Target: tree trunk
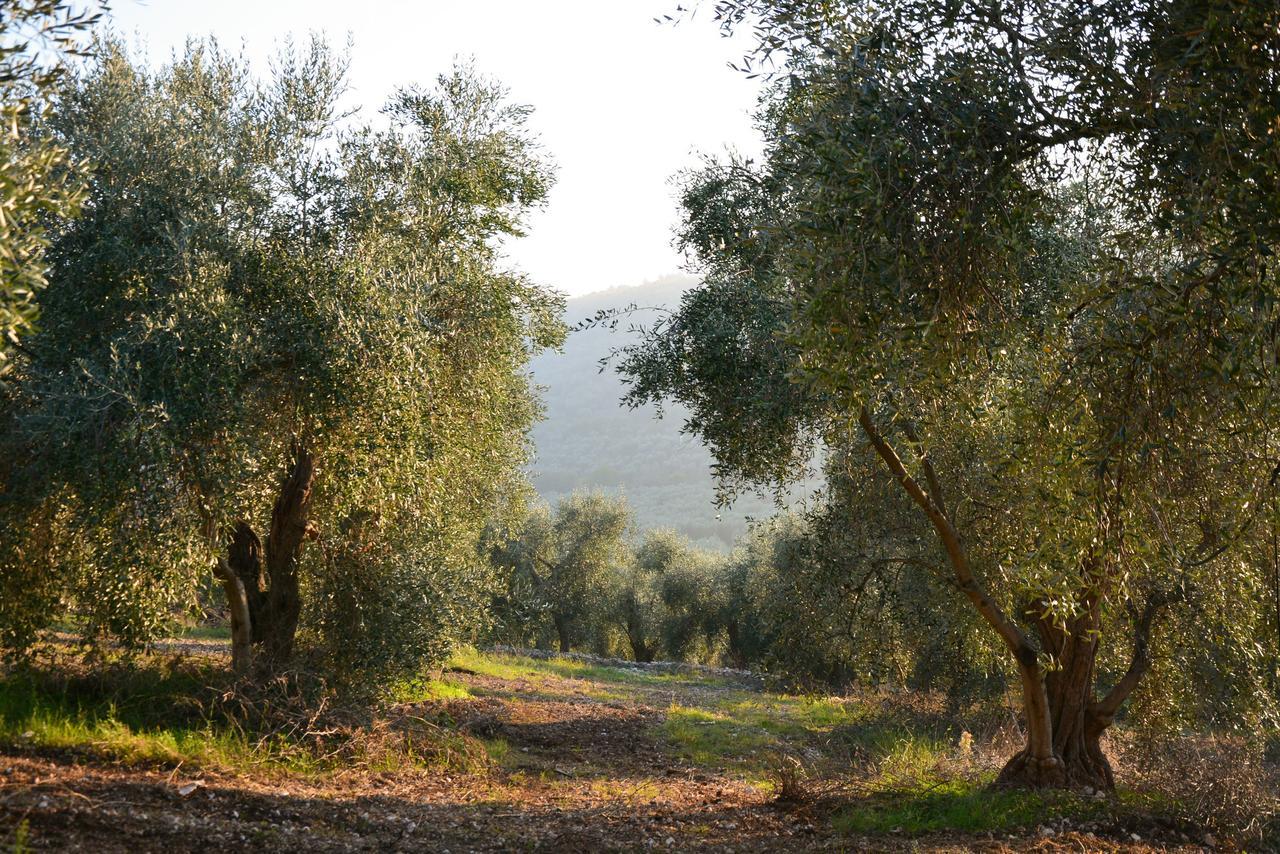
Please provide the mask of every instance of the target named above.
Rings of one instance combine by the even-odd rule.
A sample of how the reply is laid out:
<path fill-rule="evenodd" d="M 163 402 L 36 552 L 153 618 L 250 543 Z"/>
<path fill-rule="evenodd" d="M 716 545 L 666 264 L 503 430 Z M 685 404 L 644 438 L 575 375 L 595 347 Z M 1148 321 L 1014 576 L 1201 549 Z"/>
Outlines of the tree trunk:
<path fill-rule="evenodd" d="M 244 594 L 251 640 L 254 645 L 261 645 L 263 627 L 268 618 L 266 614 L 266 592 L 268 585 L 263 573 L 261 557 L 262 550 L 260 540 L 248 523 L 242 520 L 233 527 L 228 547 L 227 564 L 239 581 Z"/>
<path fill-rule="evenodd" d="M 742 648 L 741 634 L 737 620 L 730 620 L 726 625 L 726 631 L 728 644 L 727 653 L 734 668 L 741 669 L 747 669 L 747 660 Z"/>
<path fill-rule="evenodd" d="M 557 614 L 553 615 L 553 619 L 559 642 L 559 651 L 562 653 L 567 653 L 571 651 L 570 635 L 569 628 L 569 619 L 565 616 Z"/>
<path fill-rule="evenodd" d="M 316 472 L 314 458 L 300 443 L 293 446 L 290 470 L 283 480 L 272 513 L 270 531 L 265 549 L 250 525 L 244 521 L 237 522 L 229 537 L 227 558 L 219 563 L 218 572 L 231 607 L 233 638 L 233 666 L 239 673 L 249 669 L 250 644 L 258 649 L 261 662 L 276 666 L 286 663 L 292 654 L 301 606 L 297 571 L 303 545 L 307 536 L 311 495 Z"/>
<path fill-rule="evenodd" d="M 298 578 L 298 568 L 302 548 L 309 531 L 309 515 L 312 490 L 316 471 L 314 458 L 301 443 L 294 443 L 292 468 L 282 483 L 272 514 L 270 531 L 266 546 L 266 566 L 271 585 L 267 593 L 267 609 L 271 617 L 263 629 L 262 644 L 268 659 L 277 664 L 286 662 L 291 658 L 301 605 Z"/>
<path fill-rule="evenodd" d="M 1111 721 L 1094 709 L 1092 678 L 1082 679 L 1075 675 L 1068 675 L 1065 668 L 1033 683 L 1031 690 L 1042 698 L 1041 702 L 1027 705 L 1028 740 L 1025 748 L 1009 760 L 997 778 L 995 786 L 1006 788 L 1088 788 L 1098 791 L 1114 791 L 1114 780 L 1110 764 L 1100 746 L 1100 737 Z M 1042 707 L 1045 714 L 1036 714 Z M 1050 689 L 1047 683 L 1057 683 Z"/>
<path fill-rule="evenodd" d="M 245 587 L 240 579 L 225 560 L 219 560 L 215 568 L 215 573 L 222 583 L 229 606 L 232 632 L 232 670 L 239 675 L 244 675 L 250 670 L 252 663 L 252 625 Z"/>
<path fill-rule="evenodd" d="M 654 655 L 642 637 L 637 633 L 628 630 L 628 639 L 632 652 L 634 661 L 642 663 L 652 662 Z"/>
<path fill-rule="evenodd" d="M 894 448 L 887 441 L 864 406 L 858 420 L 873 448 L 906 493 L 929 520 L 953 570 L 955 583 L 989 626 L 1000 636 L 1018 664 L 1027 723 L 1027 745 L 1006 764 L 995 784 L 1006 787 L 1115 789 L 1111 767 L 1100 747 L 1101 736 L 1149 666 L 1148 645 L 1152 619 L 1169 597 L 1154 597 L 1139 616 L 1135 611 L 1135 645 L 1129 670 L 1101 701 L 1094 698 L 1094 672 L 1101 612 L 1099 557 L 1090 555 L 1082 565 L 1082 578 L 1090 582 L 1080 601 L 1081 613 L 1066 628 L 1045 620 L 1043 603 L 1034 603 L 1026 615 L 1039 631 L 1042 651 L 1055 660 L 1056 669 L 1046 672 L 1026 633 L 990 598 L 971 568 L 963 542 L 947 510 L 939 478 L 911 423 L 905 420 L 901 425 L 915 452 L 925 479 L 923 485 L 908 472 Z"/>
<path fill-rule="evenodd" d="M 633 660 L 637 662 L 647 663 L 653 660 L 654 654 L 646 642 L 642 617 L 640 611 L 640 605 L 633 599 L 626 605 L 626 630 L 628 642 L 631 648 Z"/>

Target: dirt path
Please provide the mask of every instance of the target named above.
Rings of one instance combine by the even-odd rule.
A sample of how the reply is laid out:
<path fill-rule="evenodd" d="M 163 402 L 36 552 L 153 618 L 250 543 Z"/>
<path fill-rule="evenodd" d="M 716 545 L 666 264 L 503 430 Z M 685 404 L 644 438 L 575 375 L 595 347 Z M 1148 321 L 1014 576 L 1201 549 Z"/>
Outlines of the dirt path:
<path fill-rule="evenodd" d="M 181 768 L 140 768 L 111 764 L 89 750 L 66 751 L 17 747 L 0 749 L 0 845 L 11 847 L 22 824 L 31 849 L 118 852 L 297 851 L 638 851 L 661 850 L 761 851 L 877 850 L 996 851 L 1117 851 L 1170 850 L 1122 838 L 1110 840 L 1077 832 L 1009 838 L 939 836 L 918 838 L 841 836 L 820 808 L 779 807 L 767 787 L 724 764 L 691 761 L 671 742 L 666 720 L 671 708 L 713 709 L 726 698 L 738 703 L 755 689 L 731 679 L 709 680 L 687 675 L 624 673 L 577 662 L 484 661 L 444 674 L 463 697 L 402 706 L 399 714 L 433 716 L 503 749 L 494 770 L 483 775 L 412 772 L 343 774 L 308 780 L 279 775 L 225 774 Z"/>

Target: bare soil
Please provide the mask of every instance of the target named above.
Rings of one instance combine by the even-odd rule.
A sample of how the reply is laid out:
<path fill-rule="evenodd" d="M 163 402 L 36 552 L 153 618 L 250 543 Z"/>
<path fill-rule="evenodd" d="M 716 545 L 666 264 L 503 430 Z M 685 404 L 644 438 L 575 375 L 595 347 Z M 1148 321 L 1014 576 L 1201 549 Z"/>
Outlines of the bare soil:
<path fill-rule="evenodd" d="M 384 851 L 638 851 L 661 850 L 755 851 L 1111 851 L 1200 850 L 1166 828 L 1118 826 L 1090 831 L 1030 829 L 1014 838 L 947 834 L 909 839 L 895 833 L 874 837 L 842 837 L 831 828 L 829 802 L 781 806 L 770 790 L 726 771 L 690 764 L 665 744 L 662 723 L 674 692 L 708 690 L 694 685 L 638 690 L 625 699 L 601 699 L 605 686 L 578 678 L 506 679 L 479 674 L 451 673 L 474 697 L 407 706 L 401 713 L 434 716 L 480 738 L 505 740 L 510 751 L 491 772 L 463 774 L 417 771 L 339 773 L 316 779 L 299 779 L 278 773 L 223 773 L 179 767 L 137 767 L 111 762 L 91 750 L 59 751 L 11 745 L 0 747 L 0 847 L 13 848 L 21 824 L 31 850 L 113 852 L 304 851 L 327 852 Z"/>

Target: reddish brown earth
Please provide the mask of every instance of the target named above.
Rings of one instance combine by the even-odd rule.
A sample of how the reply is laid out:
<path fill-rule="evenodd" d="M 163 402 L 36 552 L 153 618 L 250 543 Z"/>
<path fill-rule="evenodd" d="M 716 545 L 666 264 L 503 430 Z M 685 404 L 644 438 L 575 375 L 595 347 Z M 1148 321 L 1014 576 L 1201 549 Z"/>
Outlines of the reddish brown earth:
<path fill-rule="evenodd" d="M 720 770 L 692 766 L 664 744 L 661 726 L 667 701 L 641 692 L 624 701 L 593 698 L 589 680 L 552 678 L 535 682 L 463 673 L 457 677 L 477 697 L 405 707 L 403 713 L 435 716 L 479 737 L 504 739 L 511 747 L 499 766 L 485 772 L 461 774 L 418 771 L 340 773 L 317 779 L 296 779 L 276 773 L 250 774 L 116 764 L 90 751 L 57 751 L 11 746 L 0 748 L 0 846 L 12 847 L 20 823 L 32 850 L 112 852 L 350 851 L 638 851 L 661 850 L 758 851 L 1118 851 L 1197 850 L 1168 830 L 1161 842 L 1159 828 L 1112 827 L 1098 834 L 1063 830 L 1048 838 L 1033 830 L 1017 839 L 944 835 L 909 839 L 893 834 L 873 838 L 840 836 L 830 827 L 830 803 L 816 800 L 804 806 L 780 807 L 770 791 Z"/>

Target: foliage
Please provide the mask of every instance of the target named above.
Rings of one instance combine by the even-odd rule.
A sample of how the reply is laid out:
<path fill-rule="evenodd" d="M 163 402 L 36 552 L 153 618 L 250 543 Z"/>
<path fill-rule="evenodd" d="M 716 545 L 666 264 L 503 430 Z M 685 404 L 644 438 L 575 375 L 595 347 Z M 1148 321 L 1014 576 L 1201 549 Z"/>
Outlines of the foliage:
<path fill-rule="evenodd" d="M 731 602 L 722 619 L 727 631 L 729 659 L 762 671 L 781 683 L 823 689 L 896 685 L 923 691 L 945 691 L 955 708 L 1001 696 L 1005 677 L 998 655 L 971 615 L 928 578 L 911 571 L 913 561 L 933 558 L 925 549 L 921 557 L 905 558 L 901 550 L 885 548 L 885 527 L 900 524 L 905 528 L 891 541 L 911 541 L 910 515 L 895 505 L 897 496 L 886 490 L 877 505 L 869 492 L 860 493 L 857 501 L 828 501 L 805 515 L 785 514 L 757 525 L 732 555 L 726 585 Z"/>
<path fill-rule="evenodd" d="M 497 610 L 501 636 L 543 648 L 554 634 L 562 653 L 582 643 L 601 627 L 597 619 L 606 601 L 604 581 L 627 561 L 626 537 L 632 518 L 625 499 L 594 492 L 573 494 L 561 500 L 553 511 L 544 505 L 534 506 L 521 522 L 492 533 L 491 561 L 506 575 L 506 590 Z"/>
<path fill-rule="evenodd" d="M 634 558 L 619 568 L 610 581 L 611 594 L 607 612 L 601 617 L 617 626 L 626 637 L 631 657 L 638 661 L 652 661 L 655 657 L 675 661 L 710 661 L 718 651 L 723 606 L 719 598 L 724 588 L 721 576 L 722 558 L 714 553 L 698 550 L 686 539 L 668 529 L 647 531 L 634 550 Z"/>
<path fill-rule="evenodd" d="M 3 0 L 0 4 L 0 380 L 8 373 L 13 349 L 33 330 L 37 314 L 36 293 L 46 285 L 47 221 L 52 217 L 74 216 L 83 198 L 78 164 L 71 162 L 68 151 L 44 134 L 41 123 L 61 77 L 61 57 L 82 55 L 81 36 L 98 18 L 91 8 L 77 9 L 73 4 L 59 0 Z"/>
<path fill-rule="evenodd" d="M 1275 74 L 1280 47 L 1275 6 L 1131 1 L 1086 7 L 1045 0 L 1014 10 L 995 2 L 862 4 L 808 0 L 728 0 L 714 10 L 727 28 L 752 18 L 759 43 L 748 64 L 781 59 L 772 94 L 759 111 L 768 145 L 764 162 L 715 161 L 686 177 L 681 242 L 707 280 L 641 345 L 624 348 L 620 369 L 634 381 L 631 403 L 673 397 L 692 411 L 687 423 L 715 452 L 727 491 L 796 477 L 816 438 L 858 473 L 849 511 L 866 516 L 884 505 L 861 492 L 899 489 L 916 536 L 905 541 L 889 526 L 872 560 L 891 556 L 924 579 L 937 577 L 980 618 L 1023 678 L 1030 742 L 1008 778 L 1038 783 L 1111 782 L 1105 761 L 1063 709 L 1080 703 L 1095 739 L 1152 663 L 1159 614 L 1179 606 L 1228 635 L 1227 649 L 1249 651 L 1240 671 L 1256 681 L 1276 639 L 1259 635 L 1264 568 L 1247 555 L 1274 477 L 1276 249 L 1280 174 Z M 1237 692 L 1236 713 L 1269 704 L 1265 691 Z"/>
<path fill-rule="evenodd" d="M 504 90 L 464 66 L 440 78 L 434 90 L 403 89 L 390 100 L 381 129 L 356 124 L 336 106 L 345 89 L 346 59 L 315 40 L 283 48 L 269 80 L 254 80 L 242 60 L 209 43 L 193 43 L 170 64 L 154 71 L 139 67 L 115 41 L 98 44 L 95 59 L 69 83 L 51 122 L 64 147 L 95 165 L 82 218 L 58 227 L 41 335 L 32 338 L 4 412 L 4 450 L 0 617 L 6 648 L 21 650 L 39 627 L 70 609 L 90 632 L 138 645 L 163 630 L 171 607 L 189 602 L 194 587 L 226 554 L 229 531 L 269 516 L 294 459 L 304 450 L 319 470 L 305 495 L 311 506 L 295 550 L 304 636 L 343 680 L 368 687 L 434 657 L 475 627 L 494 579 L 474 547 L 485 524 L 519 504 L 527 430 L 537 411 L 523 367 L 531 353 L 560 341 L 560 298 L 501 266 L 500 245 L 544 198 L 552 176 L 527 127 L 529 109 L 507 103 Z"/>

